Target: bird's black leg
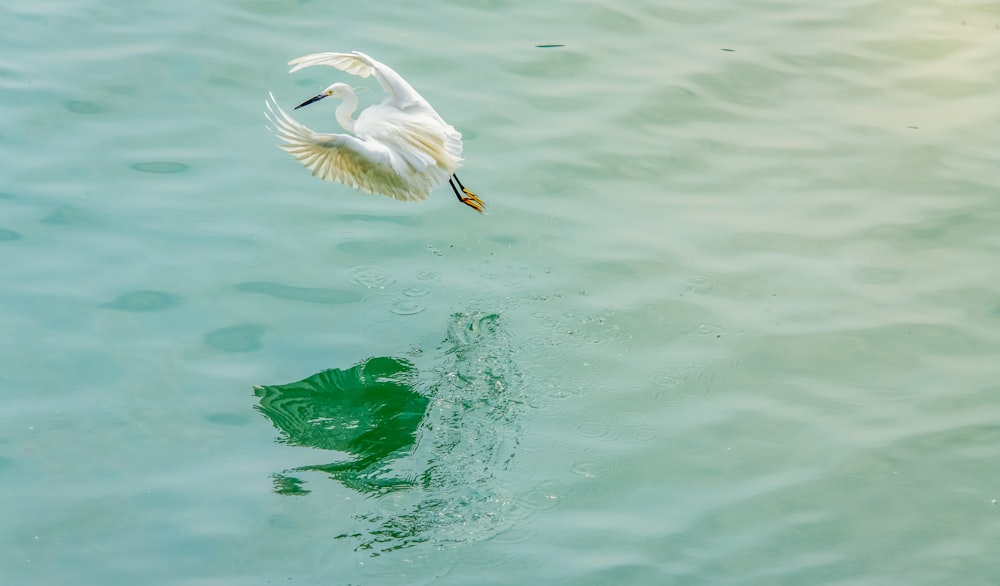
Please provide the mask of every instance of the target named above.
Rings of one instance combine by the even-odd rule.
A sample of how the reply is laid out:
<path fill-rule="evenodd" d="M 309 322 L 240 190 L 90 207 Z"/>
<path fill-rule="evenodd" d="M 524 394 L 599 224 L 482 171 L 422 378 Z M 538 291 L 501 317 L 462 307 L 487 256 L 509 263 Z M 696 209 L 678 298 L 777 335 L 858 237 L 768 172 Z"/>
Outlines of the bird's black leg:
<path fill-rule="evenodd" d="M 448 180 L 458 200 L 481 213 L 482 213 L 485 206 L 484 202 L 475 194 L 466 188 L 455 174 Z M 464 196 L 460 194 L 459 188 L 461 189 L 461 192 L 467 194 Z M 457 183 L 458 187 L 457 189 L 455 183 Z"/>

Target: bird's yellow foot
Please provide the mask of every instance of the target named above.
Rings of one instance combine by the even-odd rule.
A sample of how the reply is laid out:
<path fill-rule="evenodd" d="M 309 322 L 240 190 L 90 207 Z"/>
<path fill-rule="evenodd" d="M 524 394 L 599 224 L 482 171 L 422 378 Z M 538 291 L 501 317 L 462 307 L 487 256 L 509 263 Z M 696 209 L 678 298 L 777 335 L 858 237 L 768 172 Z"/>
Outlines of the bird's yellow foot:
<path fill-rule="evenodd" d="M 463 187 L 462 190 L 468 197 L 461 197 L 460 201 L 476 210 L 478 212 L 482 214 L 486 204 L 474 193 Z"/>

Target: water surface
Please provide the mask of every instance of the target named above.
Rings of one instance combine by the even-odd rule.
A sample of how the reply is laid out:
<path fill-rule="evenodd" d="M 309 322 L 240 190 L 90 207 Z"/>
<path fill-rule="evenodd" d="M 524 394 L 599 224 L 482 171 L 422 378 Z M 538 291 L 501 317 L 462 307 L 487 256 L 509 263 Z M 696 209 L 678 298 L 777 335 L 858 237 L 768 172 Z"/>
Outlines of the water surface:
<path fill-rule="evenodd" d="M 0 518 L 0 575 L 11 584 L 719 584 L 994 584 L 1000 579 L 991 545 L 998 540 L 1000 290 L 997 185 L 1000 11 L 982 2 L 859 0 L 821 6 L 791 2 L 606 2 L 270 3 L 251 0 L 155 6 L 116 2 L 9 2 L 3 6 L 0 216 Z M 263 102 L 268 90 L 290 107 L 336 80 L 367 85 L 366 104 L 378 99 L 378 86 L 323 67 L 287 76 L 285 61 L 310 52 L 360 49 L 397 68 L 466 137 L 463 181 L 488 203 L 489 215 L 478 216 L 441 188 L 424 204 L 406 204 L 318 181 L 280 150 L 264 127 Z M 337 131 L 331 107 L 300 110 L 302 121 L 322 131 Z"/>

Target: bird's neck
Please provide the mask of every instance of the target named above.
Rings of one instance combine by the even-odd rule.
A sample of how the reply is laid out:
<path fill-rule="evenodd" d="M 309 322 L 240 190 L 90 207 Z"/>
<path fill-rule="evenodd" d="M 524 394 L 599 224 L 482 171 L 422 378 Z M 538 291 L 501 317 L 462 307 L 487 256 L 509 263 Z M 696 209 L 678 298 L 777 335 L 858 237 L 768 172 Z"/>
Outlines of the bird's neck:
<path fill-rule="evenodd" d="M 357 107 L 358 103 L 357 95 L 353 92 L 346 92 L 342 99 L 342 103 L 336 108 L 336 118 L 341 127 L 346 131 L 353 134 L 355 130 L 355 120 L 351 117 Z"/>

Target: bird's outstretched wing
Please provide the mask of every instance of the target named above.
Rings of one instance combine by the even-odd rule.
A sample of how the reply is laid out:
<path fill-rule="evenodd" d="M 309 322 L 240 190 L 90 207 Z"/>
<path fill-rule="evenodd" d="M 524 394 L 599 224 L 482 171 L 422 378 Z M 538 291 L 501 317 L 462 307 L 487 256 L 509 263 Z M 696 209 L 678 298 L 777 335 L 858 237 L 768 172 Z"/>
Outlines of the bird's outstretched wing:
<path fill-rule="evenodd" d="M 384 90 L 390 97 L 393 105 L 402 110 L 412 107 L 422 107 L 433 111 L 428 102 L 393 69 L 363 53 L 355 51 L 351 53 L 326 52 L 310 54 L 294 59 L 288 63 L 292 66 L 290 73 L 296 72 L 307 67 L 318 65 L 331 66 L 351 74 L 364 78 L 374 74 Z"/>
<path fill-rule="evenodd" d="M 322 179 L 341 183 L 366 192 L 385 195 L 403 201 L 425 201 L 432 186 L 428 178 L 409 169 L 396 169 L 393 165 L 393 159 L 386 150 L 349 135 L 317 133 L 298 122 L 278 105 L 273 95 L 270 95 L 270 101 L 266 101 L 266 113 L 275 133 L 283 142 L 279 147 L 290 153 L 316 176 Z"/>

